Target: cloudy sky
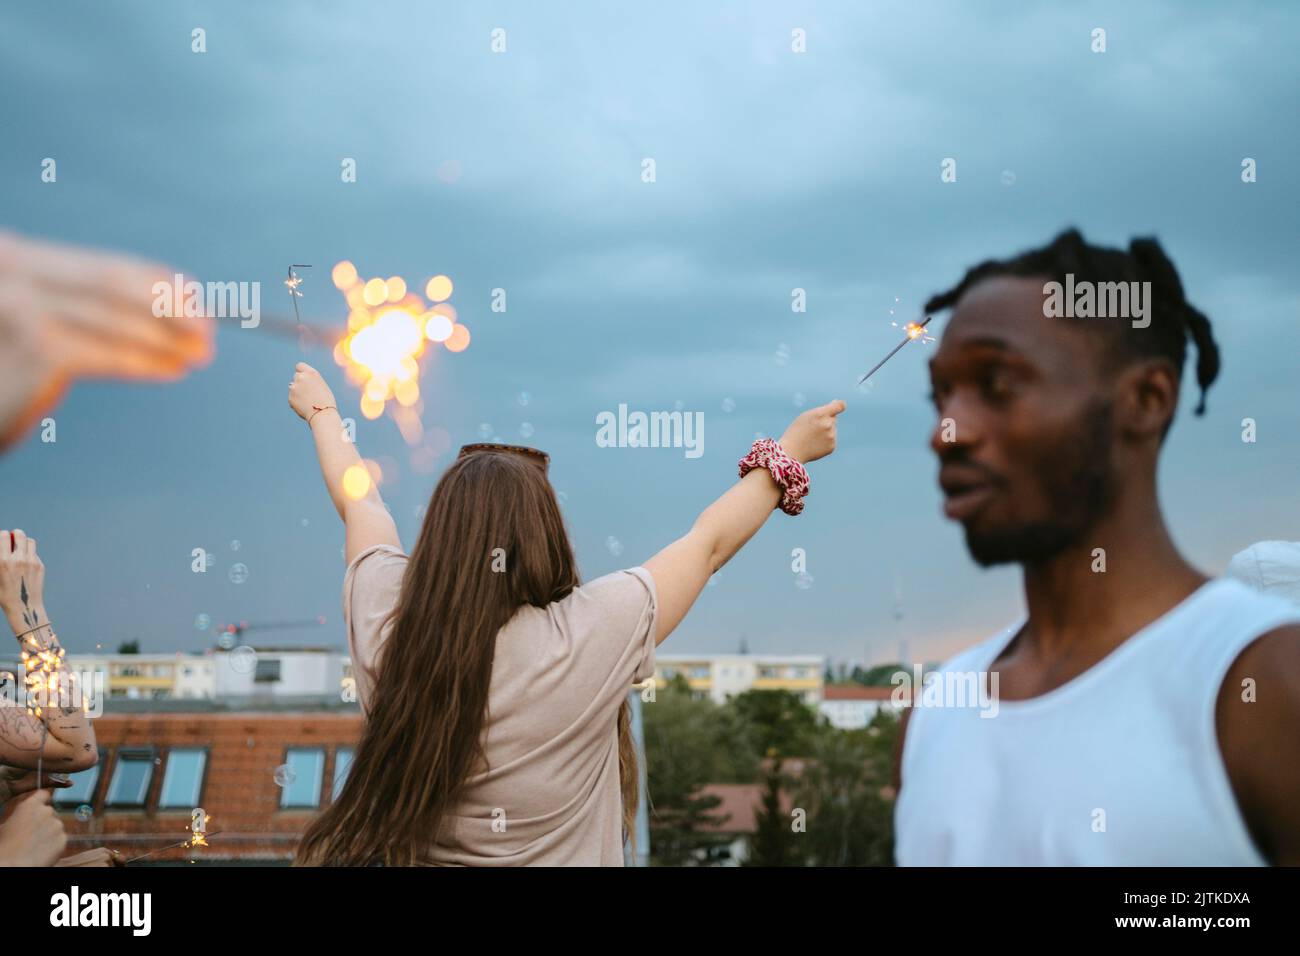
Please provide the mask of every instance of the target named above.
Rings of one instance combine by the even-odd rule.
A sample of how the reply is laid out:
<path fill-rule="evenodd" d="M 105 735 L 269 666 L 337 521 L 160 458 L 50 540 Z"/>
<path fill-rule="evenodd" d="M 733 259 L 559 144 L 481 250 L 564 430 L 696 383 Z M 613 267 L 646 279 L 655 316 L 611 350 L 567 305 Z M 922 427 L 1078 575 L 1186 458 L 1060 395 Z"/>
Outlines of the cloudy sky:
<path fill-rule="evenodd" d="M 474 335 L 468 352 L 439 355 L 424 372 L 425 426 L 446 428 L 454 447 L 488 432 L 548 449 L 585 578 L 641 562 L 678 534 L 734 479 L 735 462 L 758 433 L 779 435 L 799 404 L 845 398 L 837 455 L 815 466 L 806 514 L 777 517 L 719 576 L 665 650 L 823 653 L 845 659 L 939 658 L 996 630 L 1021 608 L 1017 572 L 978 570 L 939 511 L 922 345 L 909 346 L 861 392 L 853 382 L 898 340 L 888 309 L 907 317 L 975 261 L 1043 243 L 1069 224 L 1107 245 L 1154 233 L 1180 267 L 1190 299 L 1213 319 L 1225 364 L 1203 420 L 1183 413 L 1163 456 L 1162 497 L 1178 542 L 1203 569 L 1220 572 L 1234 551 L 1260 538 L 1300 539 L 1297 371 L 1296 177 L 1295 8 L 1175 3 L 1010 6 L 990 3 L 664 3 L 646 5 L 570 3 L 9 4 L 0 16 L 0 224 L 34 235 L 137 252 L 212 281 L 261 281 L 265 314 L 291 314 L 281 281 L 289 263 L 312 263 L 301 304 L 308 322 L 337 327 L 347 314 L 328 267 L 346 257 L 366 276 L 453 277 L 453 303 Z M 323 627 L 282 630 L 257 641 L 339 644 L 340 528 L 320 484 L 307 431 L 284 403 L 294 361 L 322 367 L 352 416 L 359 398 L 324 351 L 225 321 L 213 365 L 172 387 L 82 384 L 57 409 L 57 443 L 31 438 L 0 462 L 0 526 L 21 526 L 42 541 L 51 614 L 74 652 L 137 638 L 147 651 L 199 650 L 211 643 L 194 622 L 328 620 Z M 705 453 L 597 447 L 595 418 L 602 410 L 674 408 L 705 413 Z M 408 544 L 439 469 L 422 474 L 390 419 L 359 424 L 361 452 L 388 464 L 384 492 Z M 805 549 L 812 586 L 796 588 L 790 551 Z M 190 572 L 194 547 L 216 554 L 208 574 Z M 939 182 L 943 158 L 957 158 L 957 183 Z M 1259 182 L 1240 182 L 1242 158 L 1257 160 Z M 40 182 L 43 158 L 58 160 L 58 183 Z M 1240 421 L 1257 419 L 1258 442 L 1242 444 Z M 491 312 L 491 289 L 507 289 L 508 312 Z M 807 313 L 791 312 L 791 289 L 807 290 Z M 342 158 L 357 160 L 357 183 L 341 182 Z M 194 28 L 206 30 L 206 54 L 190 51 Z M 1091 52 L 1093 28 L 1106 29 L 1106 52 Z M 791 52 L 793 29 L 806 30 L 807 52 Z M 643 159 L 656 161 L 656 182 L 641 181 Z M 495 28 L 505 30 L 505 53 L 491 52 Z M 227 574 L 236 561 L 249 569 L 240 585 Z"/>

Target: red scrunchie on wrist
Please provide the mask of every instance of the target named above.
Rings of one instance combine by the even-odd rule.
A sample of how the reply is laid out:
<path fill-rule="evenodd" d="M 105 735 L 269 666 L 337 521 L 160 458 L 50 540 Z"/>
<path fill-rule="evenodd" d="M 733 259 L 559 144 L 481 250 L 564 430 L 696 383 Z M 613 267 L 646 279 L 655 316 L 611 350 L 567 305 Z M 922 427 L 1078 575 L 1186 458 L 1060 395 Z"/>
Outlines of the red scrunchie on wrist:
<path fill-rule="evenodd" d="M 739 461 L 739 473 L 742 478 L 751 470 L 761 468 L 767 470 L 784 491 L 779 504 L 780 509 L 790 515 L 799 515 L 803 509 L 803 499 L 810 489 L 808 474 L 802 464 L 787 454 L 775 440 L 762 439 L 754 442 L 750 452 Z"/>

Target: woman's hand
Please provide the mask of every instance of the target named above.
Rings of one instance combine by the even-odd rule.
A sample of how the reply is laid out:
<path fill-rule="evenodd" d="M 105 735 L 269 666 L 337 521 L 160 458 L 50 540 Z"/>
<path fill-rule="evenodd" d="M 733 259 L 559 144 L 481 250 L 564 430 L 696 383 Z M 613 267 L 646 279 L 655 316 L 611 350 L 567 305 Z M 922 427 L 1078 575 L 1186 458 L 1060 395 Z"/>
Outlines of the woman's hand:
<path fill-rule="evenodd" d="M 125 862 L 118 851 L 103 847 L 99 847 L 62 858 L 52 865 L 59 867 L 118 867 L 125 866 Z"/>
<path fill-rule="evenodd" d="M 44 567 L 37 553 L 36 541 L 20 530 L 0 531 L 0 606 L 16 636 L 47 622 L 43 601 Z"/>
<path fill-rule="evenodd" d="M 805 411 L 790 424 L 779 443 L 787 454 L 804 464 L 830 455 L 836 448 L 836 416 L 845 410 L 847 404 L 837 399 L 825 405 Z"/>
<path fill-rule="evenodd" d="M 289 387 L 288 400 L 292 409 L 304 420 L 310 420 L 314 413 L 326 407 L 337 407 L 333 393 L 318 371 L 306 363 L 300 362 L 295 366 L 295 375 Z"/>
<path fill-rule="evenodd" d="M 68 245 L 38 241 L 0 229 L 0 449 L 13 442 L 57 402 L 64 390 L 74 381 L 86 378 L 153 381 L 172 381 L 209 360 L 213 351 L 214 323 L 209 319 L 155 315 L 156 284 L 171 286 L 178 270 L 134 257 Z"/>
<path fill-rule="evenodd" d="M 0 866 L 52 866 L 66 849 L 66 835 L 63 824 L 51 805 L 50 792 L 41 790 L 21 799 L 4 825 L 0 827 Z"/>
<path fill-rule="evenodd" d="M 53 772 L 42 772 L 38 778 L 36 771 L 31 771 L 20 768 L 0 765 L 0 809 L 10 800 L 37 789 L 61 789 L 71 787 L 73 782 L 64 774 Z"/>

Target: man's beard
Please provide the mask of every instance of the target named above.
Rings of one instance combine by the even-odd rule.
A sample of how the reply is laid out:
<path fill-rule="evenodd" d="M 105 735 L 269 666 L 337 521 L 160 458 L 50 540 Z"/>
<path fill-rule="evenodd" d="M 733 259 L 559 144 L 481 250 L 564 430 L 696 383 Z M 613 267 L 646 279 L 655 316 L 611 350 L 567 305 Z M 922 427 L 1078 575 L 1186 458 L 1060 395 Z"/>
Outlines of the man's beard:
<path fill-rule="evenodd" d="M 1043 454 L 1034 469 L 1048 502 L 1048 515 L 1043 518 L 989 530 L 965 528 L 966 544 L 973 559 L 983 567 L 1006 563 L 1036 564 L 1046 561 L 1077 544 L 1111 505 L 1115 483 L 1112 471 L 1112 411 L 1109 403 L 1103 403 L 1086 412 L 1080 431 Z"/>

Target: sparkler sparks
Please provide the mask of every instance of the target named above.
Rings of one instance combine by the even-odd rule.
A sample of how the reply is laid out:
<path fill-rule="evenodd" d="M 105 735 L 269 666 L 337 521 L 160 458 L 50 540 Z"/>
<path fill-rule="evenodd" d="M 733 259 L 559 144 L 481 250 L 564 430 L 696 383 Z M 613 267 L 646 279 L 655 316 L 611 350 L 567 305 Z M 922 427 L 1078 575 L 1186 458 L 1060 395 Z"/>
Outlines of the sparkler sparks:
<path fill-rule="evenodd" d="M 292 264 L 288 270 L 288 277 L 285 281 L 294 309 L 296 322 L 301 326 L 301 319 L 297 300 L 304 294 L 298 288 L 304 280 L 293 271 L 297 268 L 311 268 L 311 264 Z"/>
<path fill-rule="evenodd" d="M 907 336 L 858 381 L 858 387 L 863 384 L 891 358 L 906 345 L 910 342 L 919 338 L 923 343 L 934 341 L 933 337 L 927 334 L 925 330 L 932 318 L 931 316 L 926 316 L 923 322 L 908 322 L 901 326 L 894 322 L 890 324 L 905 331 Z"/>
<path fill-rule="evenodd" d="M 423 297 L 410 290 L 402 277 L 363 279 L 349 260 L 336 263 L 331 278 L 350 306 L 345 336 L 334 346 L 334 360 L 345 369 L 349 381 L 361 389 L 361 414 L 373 421 L 388 409 L 408 443 L 416 446 L 422 438 L 420 386 L 421 360 L 427 358 L 428 351 L 441 345 L 451 352 L 463 352 L 471 342 L 469 328 L 458 322 L 455 308 L 447 301 L 453 293 L 453 283 L 446 275 L 437 275 L 426 281 Z"/>

